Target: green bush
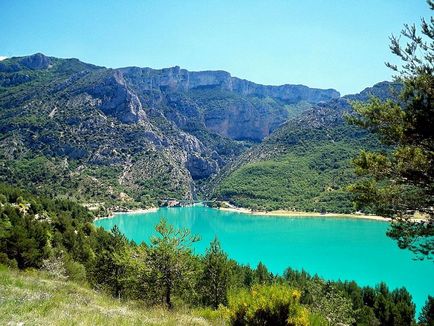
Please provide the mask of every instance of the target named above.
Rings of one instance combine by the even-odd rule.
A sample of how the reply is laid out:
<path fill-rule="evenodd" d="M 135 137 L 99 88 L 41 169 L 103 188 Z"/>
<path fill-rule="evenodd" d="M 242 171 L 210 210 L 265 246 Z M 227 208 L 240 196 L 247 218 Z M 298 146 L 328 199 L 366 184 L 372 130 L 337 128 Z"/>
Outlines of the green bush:
<path fill-rule="evenodd" d="M 235 325 L 286 325 L 299 326 L 310 325 L 310 313 L 307 308 L 301 305 L 299 301 L 301 295 L 300 291 L 284 285 L 255 285 L 249 290 L 243 290 L 230 294 L 228 307 L 231 323 Z"/>
<path fill-rule="evenodd" d="M 6 266 L 10 268 L 17 269 L 18 267 L 17 261 L 14 259 L 9 259 L 6 253 L 0 252 L 0 265 L 2 265 Z"/>
<path fill-rule="evenodd" d="M 70 259 L 66 260 L 65 265 L 66 273 L 69 279 L 82 284 L 86 283 L 86 271 L 85 266 L 80 263 Z"/>

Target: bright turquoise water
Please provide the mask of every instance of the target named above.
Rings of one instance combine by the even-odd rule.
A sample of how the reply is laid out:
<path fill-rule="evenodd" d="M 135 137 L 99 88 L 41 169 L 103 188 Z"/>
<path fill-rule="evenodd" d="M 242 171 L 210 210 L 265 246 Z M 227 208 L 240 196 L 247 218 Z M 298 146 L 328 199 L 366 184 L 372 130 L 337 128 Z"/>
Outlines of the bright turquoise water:
<path fill-rule="evenodd" d="M 243 264 L 257 265 L 259 261 L 264 262 L 270 271 L 281 274 L 289 266 L 299 270 L 304 269 L 312 274 L 317 274 L 326 279 L 354 280 L 361 285 L 374 285 L 384 280 L 391 289 L 404 286 L 410 291 L 419 310 L 423 305 L 428 295 L 434 295 L 434 263 L 429 261 L 414 261 L 410 252 L 399 249 L 395 243 L 385 235 L 387 223 L 379 221 L 352 219 L 324 218 L 308 218 L 264 217 L 217 210 L 201 206 L 177 208 L 162 208 L 155 212 L 143 214 L 118 214 L 114 218 L 98 220 L 95 224 L 109 230 L 116 224 L 127 237 L 137 242 L 148 241 L 149 237 L 154 234 L 154 227 L 162 216 L 166 217 L 170 223 L 178 227 L 189 228 L 193 233 L 201 235 L 201 241 L 195 245 L 195 253 L 203 253 L 216 234 L 230 257 Z"/>

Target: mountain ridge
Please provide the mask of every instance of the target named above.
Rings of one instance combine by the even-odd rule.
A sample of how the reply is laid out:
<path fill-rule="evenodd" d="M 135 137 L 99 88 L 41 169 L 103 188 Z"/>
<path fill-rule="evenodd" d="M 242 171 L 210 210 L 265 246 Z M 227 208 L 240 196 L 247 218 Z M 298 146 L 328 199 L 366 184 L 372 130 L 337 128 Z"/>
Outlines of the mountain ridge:
<path fill-rule="evenodd" d="M 260 93 L 255 95 L 266 95 L 263 93 L 275 93 L 277 89 L 289 93 L 294 89 L 312 90 L 314 92 L 319 92 L 323 91 L 328 93 L 331 98 L 336 98 L 340 97 L 340 93 L 336 90 L 332 88 L 323 89 L 321 88 L 312 88 L 302 84 L 293 84 L 271 85 L 261 84 L 250 81 L 246 79 L 233 76 L 228 72 L 223 70 L 214 70 L 192 71 L 183 69 L 176 65 L 172 67 L 158 69 L 149 67 L 130 66 L 114 68 L 107 68 L 103 66 L 99 66 L 83 62 L 75 58 L 59 58 L 47 56 L 42 53 L 36 53 L 31 55 L 18 57 L 9 57 L 4 59 L 0 64 L 0 71 L 3 71 L 7 65 L 5 63 L 10 60 L 18 60 L 18 62 L 30 69 L 45 69 L 49 68 L 51 59 L 78 61 L 83 64 L 96 68 L 112 70 L 118 70 L 122 72 L 127 72 L 141 70 L 150 73 L 155 73 L 159 72 L 168 77 L 177 77 L 162 86 L 170 86 L 170 82 L 188 82 L 182 86 L 184 90 L 204 86 L 227 86 L 229 91 L 237 90 L 242 91 L 246 95 L 254 94 L 255 89 Z M 282 96 L 282 100 L 288 97 Z M 11 67 L 12 70 L 17 67 Z"/>
<path fill-rule="evenodd" d="M 9 58 L 0 62 L 0 173 L 2 180 L 44 193 L 52 192 L 82 201 L 99 200 L 106 202 L 120 202 L 126 205 L 155 203 L 157 199 L 172 197 L 190 199 L 203 194 L 227 164 L 235 160 L 247 149 L 264 140 L 290 120 L 324 106 L 343 101 L 336 90 L 312 89 L 301 85 L 266 86 L 240 79 L 222 71 L 189 72 L 178 67 L 159 69 L 131 67 L 114 69 L 87 64 L 75 59 L 62 59 L 36 54 L 31 56 Z M 47 186 L 47 180 L 52 180 L 53 186 Z"/>

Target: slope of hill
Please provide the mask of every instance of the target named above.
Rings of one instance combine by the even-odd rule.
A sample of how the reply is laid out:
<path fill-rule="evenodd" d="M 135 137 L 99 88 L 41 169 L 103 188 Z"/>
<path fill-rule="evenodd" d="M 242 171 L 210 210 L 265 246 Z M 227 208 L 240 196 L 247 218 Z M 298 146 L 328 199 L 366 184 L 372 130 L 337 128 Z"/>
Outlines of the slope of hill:
<path fill-rule="evenodd" d="M 85 201 L 120 202 L 127 206 L 136 203 L 149 204 L 159 198 L 175 197 L 188 199 L 194 197 L 205 180 L 217 174 L 229 162 L 240 155 L 245 149 L 269 135 L 290 117 L 305 109 L 306 105 L 338 98 L 338 91 L 314 89 L 299 85 L 266 86 L 231 77 L 229 73 L 221 71 L 189 72 L 178 67 L 158 70 L 134 67 L 117 69 L 109 69 L 80 62 L 76 59 L 60 59 L 37 54 L 31 56 L 6 59 L 0 62 L 0 179 L 45 194 L 54 194 Z"/>
<path fill-rule="evenodd" d="M 382 82 L 357 94 L 315 105 L 289 121 L 260 144 L 254 146 L 225 168 L 215 181 L 214 197 L 230 201 L 239 206 L 262 210 L 282 209 L 312 211 L 329 211 L 343 213 L 353 212 L 352 200 L 346 188 L 356 177 L 350 162 L 363 148 L 375 148 L 380 146 L 377 140 L 364 131 L 345 123 L 344 115 L 351 112 L 350 100 L 366 101 L 371 96 L 377 96 L 383 99 L 393 97 L 400 85 Z"/>
<path fill-rule="evenodd" d="M 144 308 L 143 303 L 133 302 L 121 302 L 106 295 L 82 286 L 73 282 L 59 280 L 51 278 L 39 271 L 24 271 L 10 270 L 0 264 L 0 303 L 0 325 L 25 325 L 29 324 L 36 325 L 208 325 L 212 324 L 202 317 L 196 317 L 187 311 L 183 312 L 169 311 L 163 308 Z"/>

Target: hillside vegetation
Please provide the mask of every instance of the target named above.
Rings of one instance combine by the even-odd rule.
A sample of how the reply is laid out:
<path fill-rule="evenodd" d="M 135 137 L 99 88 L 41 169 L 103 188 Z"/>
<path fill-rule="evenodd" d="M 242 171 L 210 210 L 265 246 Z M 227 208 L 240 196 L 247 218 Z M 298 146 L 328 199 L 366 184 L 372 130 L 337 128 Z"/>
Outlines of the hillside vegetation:
<path fill-rule="evenodd" d="M 0 185 L 0 263 L 8 267 L 0 267 L 0 321 L 24 322 L 29 320 L 57 322 L 61 324 L 69 318 L 81 323 L 104 323 L 109 319 L 116 321 L 122 319 L 127 323 L 194 323 L 261 324 L 266 321 L 274 325 L 322 325 L 343 323 L 350 325 L 383 325 L 408 326 L 414 322 L 415 306 L 408 291 L 403 288 L 390 291 L 384 283 L 374 287 L 360 287 L 354 282 L 332 282 L 288 268 L 282 275 L 272 275 L 261 262 L 255 267 L 242 265 L 228 258 L 217 239 L 212 240 L 204 256 L 193 254 L 192 243 L 201 240 L 186 229 L 176 229 L 163 218 L 156 227 L 157 236 L 151 238 L 149 244 L 129 242 L 116 227 L 108 232 L 91 224 L 93 215 L 80 205 L 66 200 L 42 198 L 7 185 Z"/>
<path fill-rule="evenodd" d="M 15 270 L 11 270 L 0 264 L 0 324 L 5 325 L 96 325 L 211 325 L 211 323 L 202 317 L 195 317 L 191 311 L 175 312 L 162 308 L 145 308 L 143 304 L 132 301 L 128 302 L 120 301 L 105 294 L 70 281 L 64 281 L 56 279 L 44 273 L 33 270 L 22 272 Z"/>
<path fill-rule="evenodd" d="M 125 209 L 157 205 L 164 199 L 216 198 L 230 201 L 236 205 L 265 210 L 282 209 L 347 213 L 354 210 L 351 197 L 345 187 L 355 180 L 350 160 L 362 149 L 375 149 L 378 144 L 366 133 L 346 124 L 343 114 L 352 112 L 349 100 L 367 101 L 372 95 L 385 99 L 396 95 L 391 88 L 398 89 L 400 85 L 382 82 L 355 95 L 339 98 L 339 93 L 333 90 L 314 89 L 298 85 L 266 86 L 235 78 L 223 71 L 190 72 L 176 67 L 158 70 L 137 67 L 109 69 L 84 63 L 76 59 L 60 59 L 37 54 L 30 56 L 5 59 L 0 63 L 0 180 L 29 190 L 35 193 L 87 203 L 104 214 L 107 208 Z"/>
<path fill-rule="evenodd" d="M 247 207 L 257 210 L 272 210 L 281 209 L 303 211 L 350 213 L 355 211 L 352 197 L 346 187 L 357 179 L 352 161 L 363 149 L 377 150 L 382 147 L 377 139 L 365 131 L 346 123 L 345 116 L 352 114 L 351 100 L 364 101 L 374 95 L 384 99 L 393 96 L 393 90 L 400 85 L 387 83 L 380 83 L 373 87 L 366 89 L 362 93 L 326 103 L 316 105 L 291 119 L 262 142 L 249 149 L 233 162 L 224 168 L 221 174 L 215 179 L 213 197 L 223 200 L 227 200 L 238 206 Z"/>

